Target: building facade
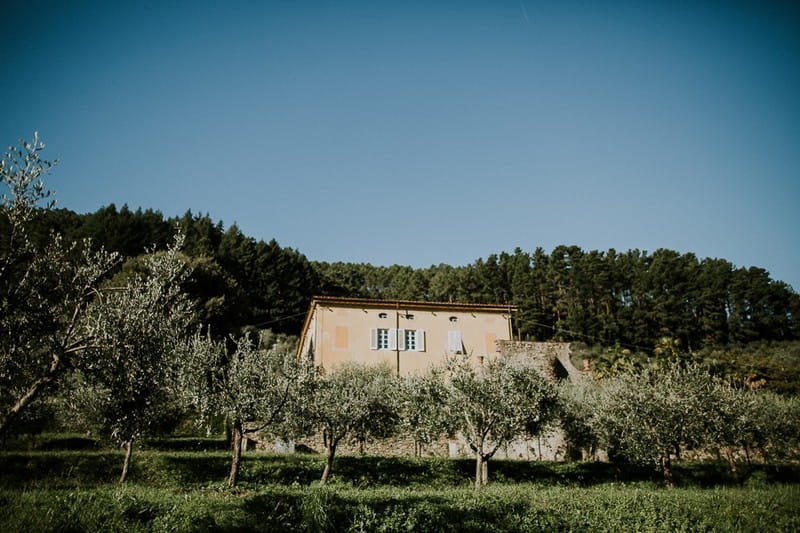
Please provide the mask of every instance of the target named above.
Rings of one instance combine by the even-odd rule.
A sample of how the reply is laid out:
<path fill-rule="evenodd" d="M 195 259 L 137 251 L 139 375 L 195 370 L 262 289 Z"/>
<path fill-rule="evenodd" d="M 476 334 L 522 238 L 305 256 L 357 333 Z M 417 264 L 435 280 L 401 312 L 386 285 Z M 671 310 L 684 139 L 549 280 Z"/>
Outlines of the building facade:
<path fill-rule="evenodd" d="M 471 354 L 477 362 L 483 357 L 498 354 L 497 341 L 512 340 L 511 317 L 515 307 L 507 305 L 497 305 L 328 297 L 315 297 L 312 301 L 302 330 L 298 350 L 298 356 L 311 358 L 316 364 L 326 368 L 334 368 L 339 364 L 349 361 L 372 364 L 387 363 L 400 375 L 419 373 L 433 365 L 442 362 L 448 354 Z"/>

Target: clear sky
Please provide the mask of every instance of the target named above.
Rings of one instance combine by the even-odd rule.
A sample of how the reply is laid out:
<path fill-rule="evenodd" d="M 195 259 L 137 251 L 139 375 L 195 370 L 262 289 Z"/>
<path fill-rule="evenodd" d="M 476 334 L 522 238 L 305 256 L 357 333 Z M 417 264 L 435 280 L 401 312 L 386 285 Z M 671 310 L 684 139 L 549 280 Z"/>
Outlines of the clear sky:
<path fill-rule="evenodd" d="M 311 259 L 409 265 L 466 264 L 495 252 L 575 244 L 587 250 L 667 248 L 764 268 L 799 290 L 800 286 L 800 12 L 797 2 L 542 2 L 511 0 L 468 1 L 214 2 L 137 1 L 49 2 L 11 0 L 4 2 L 0 22 L 0 144 L 9 145 L 37 130 L 48 145 L 47 157 L 61 160 L 50 181 L 60 206 L 84 213 L 112 203 L 160 210 L 166 216 L 180 215 L 189 209 L 240 227 L 245 234 L 296 248 Z"/>

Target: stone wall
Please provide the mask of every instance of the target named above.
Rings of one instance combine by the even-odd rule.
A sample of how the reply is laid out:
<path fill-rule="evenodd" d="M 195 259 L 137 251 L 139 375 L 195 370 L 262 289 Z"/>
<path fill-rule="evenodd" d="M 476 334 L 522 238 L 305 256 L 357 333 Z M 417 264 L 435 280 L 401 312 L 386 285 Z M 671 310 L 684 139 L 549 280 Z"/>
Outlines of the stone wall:
<path fill-rule="evenodd" d="M 531 361 L 543 376 L 552 380 L 559 380 L 568 379 L 573 382 L 581 378 L 583 374 L 572 363 L 570 358 L 571 350 L 570 343 L 497 340 L 497 351 L 503 355 L 514 357 L 521 357 Z"/>
<path fill-rule="evenodd" d="M 568 380 L 574 382 L 582 378 L 583 372 L 579 371 L 572 363 L 570 358 L 571 352 L 570 343 L 517 341 L 508 341 L 502 340 L 497 342 L 497 350 L 501 355 L 521 358 L 531 362 L 542 376 L 552 381 Z M 565 460 L 567 453 L 567 443 L 564 432 L 559 428 L 553 428 L 551 431 L 535 439 L 516 441 L 507 446 L 502 455 L 498 452 L 498 456 L 514 459 L 531 458 L 542 460 Z"/>
<path fill-rule="evenodd" d="M 458 442 L 443 438 L 436 442 L 422 447 L 416 451 L 413 439 L 406 437 L 396 437 L 387 439 L 371 440 L 362 444 L 355 442 L 342 442 L 338 445 L 336 453 L 346 455 L 354 455 L 358 454 L 392 456 L 413 456 L 418 455 L 424 457 L 446 457 L 451 456 L 451 442 Z M 318 454 L 324 454 L 325 450 L 321 433 L 317 435 L 297 440 L 291 443 L 285 443 L 268 439 L 258 440 L 254 443 L 257 449 L 272 452 L 283 453 L 300 452 Z"/>
<path fill-rule="evenodd" d="M 494 456 L 499 459 L 544 460 L 561 460 L 565 458 L 563 434 L 556 429 L 535 439 L 522 439 L 516 440 L 500 448 Z M 337 455 L 405 456 L 410 457 L 417 455 L 413 439 L 397 437 L 366 442 L 362 447 L 359 443 L 343 442 L 337 448 Z M 293 453 L 297 452 L 319 454 L 325 454 L 321 434 L 311 437 L 302 439 L 289 443 L 267 439 L 251 439 L 251 447 L 263 451 L 275 453 Z M 474 454 L 466 443 L 465 439 L 459 435 L 456 439 L 441 438 L 436 442 L 422 447 L 417 454 L 422 457 L 474 458 Z"/>

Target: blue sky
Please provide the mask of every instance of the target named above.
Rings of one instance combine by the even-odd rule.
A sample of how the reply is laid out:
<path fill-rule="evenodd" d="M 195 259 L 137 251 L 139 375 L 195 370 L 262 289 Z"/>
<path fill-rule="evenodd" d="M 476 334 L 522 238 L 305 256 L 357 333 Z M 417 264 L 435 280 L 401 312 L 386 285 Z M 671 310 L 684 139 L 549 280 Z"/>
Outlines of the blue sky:
<path fill-rule="evenodd" d="M 796 4 L 769 2 L 434 2 L 19 2 L 5 2 L 0 34 L 1 100 L 0 144 L 10 145 L 38 130 L 48 146 L 47 156 L 61 160 L 50 181 L 61 207 L 88 213 L 110 203 L 156 209 L 171 217 L 189 209 L 238 226 L 250 236 L 294 247 L 312 259 L 413 265 L 466 264 L 494 252 L 575 244 L 589 250 L 666 248 L 768 269 L 774 277 L 800 289 L 800 209 L 800 10 Z"/>

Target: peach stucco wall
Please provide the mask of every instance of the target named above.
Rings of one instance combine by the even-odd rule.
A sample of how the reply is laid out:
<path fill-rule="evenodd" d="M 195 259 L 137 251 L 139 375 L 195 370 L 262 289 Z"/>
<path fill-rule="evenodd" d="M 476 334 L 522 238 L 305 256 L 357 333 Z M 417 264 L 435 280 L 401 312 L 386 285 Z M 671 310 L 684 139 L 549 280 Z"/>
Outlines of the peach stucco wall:
<path fill-rule="evenodd" d="M 333 368 L 345 361 L 372 363 L 386 362 L 394 369 L 398 369 L 398 350 L 375 350 L 370 348 L 370 333 L 373 328 L 424 330 L 425 334 L 425 351 L 399 351 L 399 373 L 403 375 L 420 372 L 435 364 L 440 363 L 448 353 L 448 331 L 457 330 L 461 332 L 463 351 L 475 357 L 496 354 L 495 340 L 509 340 L 509 315 L 505 313 L 480 311 L 418 310 L 411 308 L 368 308 L 327 306 L 323 304 L 316 307 L 309 326 L 309 338 L 315 363 L 327 368 Z M 387 317 L 381 318 L 383 312 Z"/>

